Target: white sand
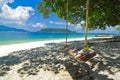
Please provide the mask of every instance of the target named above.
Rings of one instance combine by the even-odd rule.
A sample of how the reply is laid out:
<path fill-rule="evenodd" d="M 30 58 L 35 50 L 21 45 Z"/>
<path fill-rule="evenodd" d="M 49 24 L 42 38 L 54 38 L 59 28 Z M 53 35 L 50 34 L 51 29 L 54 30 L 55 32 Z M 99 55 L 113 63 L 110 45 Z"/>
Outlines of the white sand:
<path fill-rule="evenodd" d="M 56 43 L 65 42 L 65 39 L 60 39 L 58 40 L 54 40 L 42 41 L 30 42 L 26 43 L 22 43 L 16 44 L 6 45 L 0 46 L 0 57 L 8 55 L 11 51 L 12 52 L 16 51 L 29 49 L 39 47 L 45 46 L 46 43 Z M 68 41 L 73 41 L 84 40 L 84 38 L 78 38 L 74 39 L 68 39 Z M 90 39 L 89 37 L 88 39 Z"/>
<path fill-rule="evenodd" d="M 89 64 L 88 68 L 91 75 L 87 74 L 84 75 L 82 74 L 79 76 L 84 76 L 84 78 L 88 77 L 89 79 L 89 76 L 93 75 L 92 78 L 96 80 L 120 80 L 120 68 L 119 61 L 120 57 L 119 55 L 120 49 L 119 44 L 120 46 L 120 42 L 113 42 L 115 43 L 110 42 L 108 43 L 99 43 L 95 45 L 93 45 L 93 48 L 98 52 L 96 57 L 88 63 L 87 61 L 88 66 Z M 18 70 L 24 67 L 25 65 L 23 64 L 27 63 L 31 63 L 28 58 L 28 60 L 24 61 L 23 61 L 18 64 L 15 63 L 14 65 L 12 64 L 9 66 L 11 70 L 6 72 L 9 73 L 3 76 L 0 76 L 0 80 L 73 80 L 74 76 L 74 75 L 70 73 L 71 71 L 75 72 L 76 71 L 83 71 L 83 74 L 87 69 L 87 67 L 81 63 L 82 66 L 79 67 L 82 67 L 78 69 L 76 63 L 72 64 L 70 68 L 70 65 L 69 68 L 65 70 L 62 71 L 62 70 L 58 73 L 56 74 L 52 71 L 45 71 L 44 72 L 43 67 L 38 69 L 40 71 L 36 74 L 38 75 L 32 75 L 22 74 L 18 73 Z M 0 46 L 0 55 L 3 56 L 9 54 L 9 52 L 15 51 L 28 49 L 43 46 L 45 46 L 45 43 L 49 43 L 54 42 L 54 43 L 65 42 L 64 38 L 63 40 L 59 40 L 43 41 L 33 42 L 17 44 L 9 45 Z M 69 41 L 82 40 L 84 40 L 84 37 L 83 39 L 79 38 L 80 39 L 69 39 Z M 32 69 L 34 73 L 34 65 L 31 69 L 30 67 L 28 71 Z M 3 67 L 5 67 L 4 64 L 6 62 L 2 63 Z M 69 63 L 73 63 L 73 62 L 71 58 L 71 62 Z M 87 79 L 83 79 L 83 77 L 80 78 L 84 80 L 86 80 Z M 36 63 L 36 61 L 32 63 L 32 64 Z M 66 68 L 66 66 L 62 64 L 65 68 Z M 68 62 L 70 61 L 66 60 L 68 64 Z M 39 63 L 42 65 L 44 64 Z M 99 51 L 96 50 L 101 50 Z M 79 63 L 78 65 L 80 65 Z M 74 65 L 76 66 L 73 66 Z M 77 69 L 74 69 L 75 68 Z"/>

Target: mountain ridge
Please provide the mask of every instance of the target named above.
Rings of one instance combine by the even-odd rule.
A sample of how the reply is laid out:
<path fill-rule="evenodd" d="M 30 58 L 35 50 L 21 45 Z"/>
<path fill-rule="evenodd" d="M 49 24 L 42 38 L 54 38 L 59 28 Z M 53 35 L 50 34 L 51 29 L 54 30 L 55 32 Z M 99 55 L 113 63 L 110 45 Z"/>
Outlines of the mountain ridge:
<path fill-rule="evenodd" d="M 6 26 L 0 25 L 0 31 L 14 31 L 25 32 L 29 32 L 27 30 L 21 29 L 13 28 Z"/>
<path fill-rule="evenodd" d="M 66 32 L 66 29 L 60 28 L 43 28 L 43 29 L 36 31 L 39 32 L 63 32 L 61 33 Z M 68 30 L 69 33 L 76 33 L 76 31 L 74 31 Z"/>

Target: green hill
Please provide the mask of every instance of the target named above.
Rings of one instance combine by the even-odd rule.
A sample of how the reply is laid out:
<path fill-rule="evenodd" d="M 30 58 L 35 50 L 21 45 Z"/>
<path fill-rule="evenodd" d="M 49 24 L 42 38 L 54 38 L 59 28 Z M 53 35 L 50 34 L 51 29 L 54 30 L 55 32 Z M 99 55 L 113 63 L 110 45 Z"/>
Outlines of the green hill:
<path fill-rule="evenodd" d="M 0 31 L 14 31 L 25 32 L 29 32 L 27 31 L 22 29 L 18 29 L 5 26 L 1 25 L 0 26 Z"/>
<path fill-rule="evenodd" d="M 62 33 L 66 32 L 66 29 L 58 28 L 46 28 L 42 29 L 36 32 L 55 32 Z M 76 33 L 76 31 L 72 31 L 68 30 L 69 33 Z"/>

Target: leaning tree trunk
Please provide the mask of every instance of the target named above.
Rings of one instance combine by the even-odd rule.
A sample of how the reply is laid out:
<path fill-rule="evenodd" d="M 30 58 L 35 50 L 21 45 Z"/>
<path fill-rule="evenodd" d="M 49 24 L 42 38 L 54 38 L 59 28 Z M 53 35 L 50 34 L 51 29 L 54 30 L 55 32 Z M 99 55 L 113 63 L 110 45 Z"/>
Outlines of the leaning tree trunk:
<path fill-rule="evenodd" d="M 90 0 L 87 0 L 86 5 L 86 22 L 85 31 L 86 29 L 85 34 L 85 39 L 84 46 L 84 50 L 88 50 L 87 38 L 88 36 L 88 16 L 89 10 Z"/>

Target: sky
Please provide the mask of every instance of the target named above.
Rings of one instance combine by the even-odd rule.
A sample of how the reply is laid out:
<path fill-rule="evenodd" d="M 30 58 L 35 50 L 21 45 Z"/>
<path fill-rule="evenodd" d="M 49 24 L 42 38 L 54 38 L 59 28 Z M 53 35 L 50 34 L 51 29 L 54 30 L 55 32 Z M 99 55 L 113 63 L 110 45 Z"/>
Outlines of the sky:
<path fill-rule="evenodd" d="M 38 11 L 36 7 L 37 5 L 38 4 L 39 4 L 41 0 L 0 0 L 0 25 L 2 25 L 11 27 L 16 28 L 23 29 L 31 31 L 35 31 L 39 30 L 43 28 L 65 28 L 65 20 L 63 20 L 59 19 L 56 15 L 52 14 L 50 14 L 49 18 L 45 19 L 43 17 Z M 82 28 L 81 28 L 80 24 L 74 25 L 69 23 L 69 29 L 73 31 L 82 32 Z M 112 28 L 108 28 L 104 31 L 100 30 L 95 30 L 90 32 L 113 32 L 117 31 L 115 29 L 111 27 Z"/>

